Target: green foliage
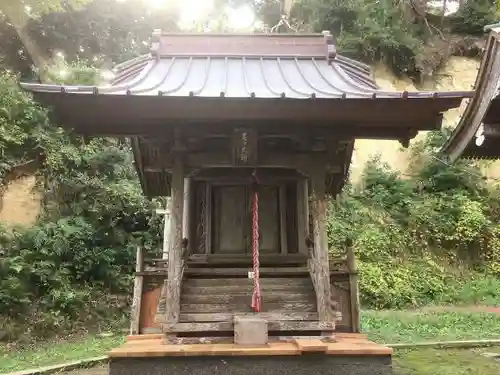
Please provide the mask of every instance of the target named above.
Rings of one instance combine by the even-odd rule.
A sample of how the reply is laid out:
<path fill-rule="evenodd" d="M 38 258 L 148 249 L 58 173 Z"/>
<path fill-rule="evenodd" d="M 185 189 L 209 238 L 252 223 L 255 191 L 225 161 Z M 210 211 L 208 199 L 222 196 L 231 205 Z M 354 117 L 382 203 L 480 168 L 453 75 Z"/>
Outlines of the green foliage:
<path fill-rule="evenodd" d="M 18 87 L 14 76 L 7 74 L 0 74 L 0 181 L 4 180 L 8 172 L 10 172 L 14 166 L 19 165 L 38 157 L 45 147 L 44 140 L 44 133 L 46 129 L 50 132 L 51 130 L 47 120 L 46 111 L 21 92 Z"/>
<path fill-rule="evenodd" d="M 353 239 L 360 265 L 360 282 L 362 301 L 366 306 L 377 308 L 399 308 L 437 303 L 497 303 L 492 292 L 500 283 L 499 221 L 497 201 L 498 193 L 496 188 L 488 187 L 481 176 L 478 166 L 471 162 L 461 161 L 452 167 L 441 160 L 434 150 L 445 138 L 439 133 L 430 136 L 413 146 L 410 176 L 403 176 L 384 165 L 376 158 L 366 165 L 360 186 L 344 193 L 343 197 L 332 204 L 329 226 L 329 237 L 332 248 L 340 248 L 348 237 Z"/>
<path fill-rule="evenodd" d="M 495 0 L 476 0 L 474 1 L 467 1 L 463 8 L 459 10 L 459 12 L 451 17 L 451 27 L 454 32 L 472 35 L 478 35 L 480 36 L 484 34 L 484 26 L 498 22 Z"/>
<path fill-rule="evenodd" d="M 0 229 L 0 322 L 9 328 L 9 334 L 14 338 L 27 328 L 18 317 L 30 319 L 30 335 L 39 336 L 61 328 L 74 327 L 89 321 L 100 321 L 103 317 L 122 316 L 128 304 L 128 297 L 112 297 L 130 293 L 136 245 L 144 246 L 154 251 L 158 248 L 159 218 L 152 215 L 153 204 L 143 196 L 133 165 L 131 150 L 126 140 L 95 138 L 87 141 L 70 135 L 60 129 L 50 125 L 45 111 L 33 102 L 30 97 L 20 90 L 12 76 L 0 76 L 0 102 L 6 115 L 1 118 L 0 139 L 2 154 L 2 177 L 6 177 L 13 167 L 33 157 L 38 156 L 40 179 L 45 191 L 45 207 L 37 225 L 31 228 Z M 64 79 L 77 80 L 83 78 L 88 82 L 96 78 L 86 69 L 83 74 L 70 70 Z"/>
<path fill-rule="evenodd" d="M 341 53 L 356 59 L 361 59 L 371 62 L 383 61 L 398 74 L 402 73 L 414 77 L 429 74 L 443 65 L 452 54 L 463 54 L 462 50 L 454 44 L 462 38 L 465 46 L 471 43 L 466 41 L 472 36 L 482 36 L 484 26 L 495 22 L 497 14 L 493 0 L 467 1 L 457 13 L 443 19 L 439 16 L 422 17 L 413 10 L 408 1 L 394 0 L 383 0 L 379 1 L 367 0 L 300 0 L 295 3 L 292 13 L 293 17 L 315 31 L 329 30 L 336 37 L 338 49 Z"/>
<path fill-rule="evenodd" d="M 337 39 L 338 47 L 342 54 L 367 61 L 384 61 L 397 72 L 415 73 L 415 56 L 419 51 L 425 39 L 420 26 L 409 23 L 405 20 L 403 9 L 396 0 L 383 0 L 375 3 L 369 0 L 351 0 L 347 1 L 339 0 L 301 0 L 296 3 L 293 10 L 293 16 L 311 26 L 315 31 L 330 30 Z"/>

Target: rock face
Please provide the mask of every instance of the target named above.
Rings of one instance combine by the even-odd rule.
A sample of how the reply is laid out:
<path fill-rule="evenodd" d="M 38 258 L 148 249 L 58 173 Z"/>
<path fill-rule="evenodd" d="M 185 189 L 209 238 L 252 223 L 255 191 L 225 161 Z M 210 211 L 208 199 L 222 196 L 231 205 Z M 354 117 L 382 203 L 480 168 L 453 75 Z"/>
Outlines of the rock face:
<path fill-rule="evenodd" d="M 395 91 L 405 90 L 410 91 L 426 90 L 455 91 L 472 90 L 474 85 L 480 61 L 476 59 L 457 57 L 452 57 L 444 67 L 434 76 L 435 80 L 431 87 L 419 88 L 415 87 L 411 80 L 407 78 L 398 78 L 386 67 L 382 65 L 378 65 L 374 67 L 374 72 L 377 84 L 384 90 Z M 360 179 L 366 162 L 378 154 L 382 162 L 389 164 L 392 168 L 401 171 L 403 174 L 407 169 L 409 160 L 408 158 L 409 154 L 407 150 L 403 149 L 400 143 L 396 141 L 366 140 L 356 141 L 350 177 L 352 183 L 356 184 Z M 463 101 L 461 108 L 451 110 L 445 113 L 444 122 L 445 126 L 456 126 L 465 108 L 467 101 Z M 490 176 L 495 169 L 500 176 L 500 167 L 496 167 L 492 165 L 486 172 Z M 418 135 L 415 139 L 420 139 L 425 136 L 424 132 Z"/>
<path fill-rule="evenodd" d="M 9 182 L 4 188 L 0 189 L 0 223 L 7 226 L 32 226 L 36 221 L 41 209 L 42 195 L 36 186 L 37 180 L 35 175 L 26 175 L 18 178 Z"/>

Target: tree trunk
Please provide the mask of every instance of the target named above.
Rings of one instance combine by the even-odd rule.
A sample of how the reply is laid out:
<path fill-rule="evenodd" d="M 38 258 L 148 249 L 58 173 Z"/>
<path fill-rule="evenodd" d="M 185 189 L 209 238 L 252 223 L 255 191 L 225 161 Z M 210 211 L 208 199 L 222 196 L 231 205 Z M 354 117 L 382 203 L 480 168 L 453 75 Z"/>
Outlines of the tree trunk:
<path fill-rule="evenodd" d="M 293 6 L 294 0 L 282 0 L 282 14 L 283 14 L 289 17 L 290 15 L 291 10 Z"/>
<path fill-rule="evenodd" d="M 42 82 L 48 82 L 48 74 L 47 70 L 49 65 L 50 60 L 42 51 L 29 34 L 28 29 L 28 24 L 29 18 L 25 13 L 23 9 L 20 7 L 5 7 L 3 10 L 5 14 L 15 29 L 20 40 L 25 48 L 33 63 L 33 65 L 37 68 L 39 77 Z"/>
<path fill-rule="evenodd" d="M 445 25 L 444 24 L 445 19 L 446 15 L 447 5 L 447 0 L 443 0 L 441 15 L 441 26 Z"/>

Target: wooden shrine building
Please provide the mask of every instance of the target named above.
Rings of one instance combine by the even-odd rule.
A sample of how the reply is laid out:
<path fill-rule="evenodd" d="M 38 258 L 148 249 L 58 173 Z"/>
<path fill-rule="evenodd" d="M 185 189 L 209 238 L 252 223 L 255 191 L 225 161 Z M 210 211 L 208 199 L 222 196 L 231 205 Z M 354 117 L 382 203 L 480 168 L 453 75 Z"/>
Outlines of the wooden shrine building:
<path fill-rule="evenodd" d="M 265 374 L 285 368 L 292 373 L 314 372 L 323 374 L 352 373 L 361 374 L 390 373 L 390 349 L 369 342 L 359 333 L 359 315 L 353 255 L 335 257 L 329 248 L 326 229 L 327 201 L 338 194 L 347 179 L 355 138 L 396 139 L 406 146 L 418 131 L 440 129 L 444 111 L 457 107 L 470 92 L 388 92 L 377 89 L 370 67 L 337 54 L 331 34 L 275 34 L 257 35 L 165 34 L 154 32 L 151 53 L 119 65 L 113 83 L 102 87 L 23 84 L 39 101 L 52 107 L 55 122 L 82 135 L 127 137 L 131 139 L 137 171 L 146 196 L 172 196 L 169 260 L 143 261 L 139 251 L 136 299 L 132 319 L 134 334 L 124 346 L 112 351 L 111 374 L 175 374 L 218 373 Z M 147 312 L 143 288 L 156 282 L 160 284 L 153 309 L 160 335 L 144 334 L 153 327 L 144 323 Z M 326 353 L 319 358 L 299 356 L 307 351 Z M 258 356 L 259 361 L 247 361 L 244 356 Z M 181 356 L 193 356 L 187 363 Z"/>
<path fill-rule="evenodd" d="M 475 94 L 468 104 L 456 128 L 442 149 L 443 153 L 453 162 L 462 156 L 471 158 L 486 159 L 500 159 L 500 24 L 485 28 L 489 31 L 487 42 L 475 84 Z"/>

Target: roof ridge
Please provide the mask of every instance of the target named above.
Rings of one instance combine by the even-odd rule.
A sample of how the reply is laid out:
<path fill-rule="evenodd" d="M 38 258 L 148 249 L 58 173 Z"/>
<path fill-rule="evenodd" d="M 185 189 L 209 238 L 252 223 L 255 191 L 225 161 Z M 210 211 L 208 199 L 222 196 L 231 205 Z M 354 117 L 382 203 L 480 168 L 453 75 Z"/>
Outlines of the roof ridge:
<path fill-rule="evenodd" d="M 315 34 L 280 34 L 276 33 L 242 34 L 231 33 L 223 34 L 199 33 L 163 33 L 159 28 L 153 32 L 150 52 L 157 59 L 166 56 L 192 55 L 233 56 L 247 56 L 252 55 L 264 57 L 270 56 L 291 57 L 317 57 L 324 56 L 329 60 L 335 59 L 336 53 L 335 42 L 331 33 L 327 31 Z"/>

